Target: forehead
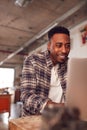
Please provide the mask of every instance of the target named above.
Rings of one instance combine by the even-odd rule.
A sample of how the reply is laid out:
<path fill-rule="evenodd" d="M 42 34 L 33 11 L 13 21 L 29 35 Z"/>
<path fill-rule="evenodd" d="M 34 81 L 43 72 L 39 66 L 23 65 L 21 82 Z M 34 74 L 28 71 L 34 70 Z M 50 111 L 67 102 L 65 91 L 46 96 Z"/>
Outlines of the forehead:
<path fill-rule="evenodd" d="M 64 42 L 62 41 L 70 42 L 70 37 L 66 34 L 61 34 L 63 33 L 59 34 L 54 34 L 52 38 L 50 38 L 56 42 Z"/>

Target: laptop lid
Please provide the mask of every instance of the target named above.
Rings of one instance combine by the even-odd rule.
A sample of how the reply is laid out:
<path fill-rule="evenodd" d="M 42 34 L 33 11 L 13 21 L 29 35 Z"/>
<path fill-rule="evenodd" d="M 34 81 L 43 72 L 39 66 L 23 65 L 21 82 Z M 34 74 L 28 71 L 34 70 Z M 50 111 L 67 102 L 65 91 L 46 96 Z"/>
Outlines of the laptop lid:
<path fill-rule="evenodd" d="M 85 121 L 87 121 L 87 58 L 82 58 L 84 59 L 78 58 L 73 58 L 69 60 L 68 65 L 68 79 L 67 83 L 66 98 L 66 103 L 65 103 L 67 107 L 71 107 L 71 108 L 75 107 L 79 108 L 81 115 L 80 113 L 80 118 Z"/>

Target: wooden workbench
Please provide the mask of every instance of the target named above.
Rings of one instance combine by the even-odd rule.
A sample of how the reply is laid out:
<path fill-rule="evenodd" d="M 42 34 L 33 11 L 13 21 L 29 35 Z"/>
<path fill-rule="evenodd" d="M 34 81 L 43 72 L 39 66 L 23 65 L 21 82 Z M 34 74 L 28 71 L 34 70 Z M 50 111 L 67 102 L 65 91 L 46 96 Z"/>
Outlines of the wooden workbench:
<path fill-rule="evenodd" d="M 13 119 L 9 121 L 9 130 L 48 130 L 48 127 L 49 123 L 47 121 L 45 122 L 44 123 L 41 116 L 29 116 L 27 117 L 20 118 L 16 119 Z M 78 125 L 78 130 L 80 130 L 81 127 L 81 130 L 87 130 L 87 122 L 85 121 L 80 121 L 82 120 L 76 121 L 77 120 L 73 121 L 75 120 L 69 121 L 69 119 L 67 123 L 66 121 L 66 125 L 68 123 L 70 124 L 66 127 L 65 125 L 65 129 L 63 130 L 67 130 L 67 128 L 71 130 L 73 130 L 73 128 L 75 128 L 76 129 Z M 59 124 L 56 124 L 56 128 L 58 125 Z M 63 127 L 64 129 L 64 124 Z M 72 127 L 73 125 L 74 127 Z"/>
<path fill-rule="evenodd" d="M 41 116 L 27 116 L 29 117 L 25 117 L 14 119 L 9 120 L 9 130 L 40 130 L 41 126 Z"/>

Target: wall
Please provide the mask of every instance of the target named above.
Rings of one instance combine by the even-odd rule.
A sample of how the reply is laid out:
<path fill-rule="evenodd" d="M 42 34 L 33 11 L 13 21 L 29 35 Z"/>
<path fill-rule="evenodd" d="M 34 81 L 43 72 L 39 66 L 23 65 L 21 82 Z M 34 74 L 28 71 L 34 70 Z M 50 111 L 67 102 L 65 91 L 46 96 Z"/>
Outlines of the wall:
<path fill-rule="evenodd" d="M 16 87 L 20 87 L 20 82 L 22 71 L 22 66 L 17 66 L 15 69 L 15 77 L 14 86 Z"/>
<path fill-rule="evenodd" d="M 69 57 L 74 57 L 87 58 L 87 41 L 84 45 L 82 42 L 82 39 L 80 30 L 86 26 L 87 25 L 87 21 L 86 21 L 81 24 L 70 30 L 71 34 L 71 42 L 72 40 L 71 51 Z"/>
<path fill-rule="evenodd" d="M 12 97 L 12 103 L 16 103 L 15 100 L 17 100 L 17 97 L 20 96 L 15 94 L 16 90 L 16 89 L 20 88 L 20 82 L 22 70 L 22 66 L 20 65 L 21 66 L 17 66 L 15 69 L 15 74 L 14 85 L 11 91 Z"/>

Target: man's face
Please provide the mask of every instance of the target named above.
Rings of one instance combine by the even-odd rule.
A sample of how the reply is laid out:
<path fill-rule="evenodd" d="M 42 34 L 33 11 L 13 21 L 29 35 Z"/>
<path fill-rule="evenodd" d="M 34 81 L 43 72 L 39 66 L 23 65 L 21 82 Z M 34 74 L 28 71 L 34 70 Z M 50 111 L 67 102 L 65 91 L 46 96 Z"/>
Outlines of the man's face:
<path fill-rule="evenodd" d="M 61 34 L 54 34 L 52 38 L 51 38 L 49 43 L 48 44 L 48 50 L 50 51 L 50 55 L 52 60 L 54 64 L 57 64 L 58 62 L 62 63 L 66 61 L 69 53 L 70 51 L 70 37 L 68 35 L 60 33 Z"/>

